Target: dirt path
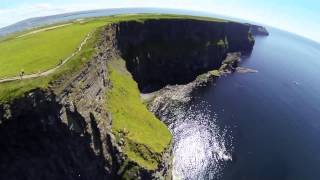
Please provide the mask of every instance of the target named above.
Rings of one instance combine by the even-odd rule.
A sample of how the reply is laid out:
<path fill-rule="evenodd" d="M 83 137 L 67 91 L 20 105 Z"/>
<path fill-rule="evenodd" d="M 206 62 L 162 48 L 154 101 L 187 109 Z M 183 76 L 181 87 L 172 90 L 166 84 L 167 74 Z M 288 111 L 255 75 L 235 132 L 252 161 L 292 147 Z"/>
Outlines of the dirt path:
<path fill-rule="evenodd" d="M 19 76 L 18 76 L 7 78 L 0 79 L 0 83 L 15 81 L 19 80 L 35 78 L 43 76 L 46 76 L 53 73 L 59 68 L 62 66 L 78 53 L 80 52 L 82 48 L 86 43 L 87 41 L 90 37 L 91 33 L 88 33 L 84 40 L 82 41 L 80 45 L 75 52 L 73 52 L 70 56 L 63 60 L 60 64 L 53 68 L 43 72 L 31 74 L 22 76 L 22 78 Z"/>
<path fill-rule="evenodd" d="M 66 23 L 68 24 L 64 24 L 51 27 L 41 29 L 29 32 L 29 33 L 24 34 L 17 37 L 15 38 L 19 38 L 34 34 L 41 32 L 55 29 L 66 26 L 73 24 L 74 23 Z"/>

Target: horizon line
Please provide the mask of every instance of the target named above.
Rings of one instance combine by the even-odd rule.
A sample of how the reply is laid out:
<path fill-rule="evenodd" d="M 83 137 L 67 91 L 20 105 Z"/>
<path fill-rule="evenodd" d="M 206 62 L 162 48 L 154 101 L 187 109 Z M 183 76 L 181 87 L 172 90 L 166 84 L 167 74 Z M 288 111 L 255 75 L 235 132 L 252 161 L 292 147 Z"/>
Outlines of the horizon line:
<path fill-rule="evenodd" d="M 51 17 L 61 15 L 65 15 L 69 14 L 71 15 L 77 13 L 83 13 L 92 11 L 92 12 L 96 11 L 111 10 L 132 9 L 150 9 L 150 10 L 154 9 L 163 10 L 182 11 L 182 13 L 178 14 L 173 13 L 173 15 L 184 15 L 197 16 L 204 17 L 215 18 L 243 23 L 247 23 L 257 25 L 265 26 L 283 31 L 294 35 L 299 36 L 307 40 L 311 41 L 320 45 L 320 41 L 315 40 L 303 35 L 289 30 L 276 27 L 272 25 L 254 21 L 252 20 L 229 16 L 212 12 L 196 10 L 184 9 L 177 8 L 145 7 L 118 7 L 114 8 L 111 8 L 93 9 L 74 11 L 65 12 L 61 13 L 55 13 L 48 15 L 40 16 L 36 16 L 28 18 L 18 21 L 16 21 L 8 25 L 0 27 L 0 30 L 4 29 L 24 21 L 40 18 Z M 154 13 L 161 14 L 168 14 L 170 13 L 156 12 L 139 12 L 133 14 L 150 14 Z M 200 13 L 199 15 L 184 13 L 183 12 L 189 12 Z M 117 13 L 114 15 L 131 14 L 129 13 Z M 101 16 L 95 16 L 98 17 L 102 17 L 113 16 L 111 15 L 105 15 Z M 203 14 L 212 15 L 210 16 L 200 15 L 201 13 Z M 240 21 L 249 21 L 247 22 L 238 22 Z M 222 16 L 220 17 L 214 17 L 216 16 Z M 9 34 L 7 34 L 3 36 L 7 36 Z M 85 18 L 89 18 L 91 17 L 87 17 Z M 42 26 L 37 26 L 39 27 L 43 26 L 41 25 Z M 56 23 L 51 23 L 54 24 Z"/>

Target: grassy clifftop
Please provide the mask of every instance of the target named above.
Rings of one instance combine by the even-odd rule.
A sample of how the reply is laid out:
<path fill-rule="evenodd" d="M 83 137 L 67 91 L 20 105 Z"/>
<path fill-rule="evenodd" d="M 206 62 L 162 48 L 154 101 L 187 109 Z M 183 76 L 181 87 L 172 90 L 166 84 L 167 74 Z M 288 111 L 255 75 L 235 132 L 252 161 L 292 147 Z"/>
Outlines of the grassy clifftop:
<path fill-rule="evenodd" d="M 32 79 L 27 79 L 4 83 L 0 83 L 0 103 L 7 102 L 20 97 L 24 95 L 24 93 L 28 92 L 34 89 L 39 88 L 45 89 L 49 86 L 50 82 L 51 82 L 63 76 L 67 77 L 71 74 L 79 70 L 85 63 L 89 61 L 92 56 L 95 52 L 95 43 L 100 39 L 101 28 L 97 27 L 98 28 L 91 29 L 92 31 L 91 37 L 83 47 L 81 51 L 60 68 L 53 73 L 49 75 L 36 78 Z M 39 70 L 41 66 L 43 67 L 47 66 L 37 62 L 30 62 L 30 64 L 38 64 Z M 54 59 L 50 59 L 56 62 L 60 60 Z M 19 59 L 19 61 L 23 61 L 25 59 Z M 0 66 L 5 68 L 8 66 Z M 60 45 L 62 46 L 63 40 Z M 9 63 L 11 62 L 6 62 Z M 16 63 L 18 62 L 13 62 Z"/>
<path fill-rule="evenodd" d="M 0 79 L 8 77 L 16 76 L 23 70 L 27 74 L 32 74 L 41 72 L 57 66 L 63 59 L 75 52 L 80 43 L 89 32 L 92 32 L 92 36 L 77 55 L 73 57 L 64 65 L 52 74 L 36 78 L 4 83 L 0 83 L 0 103 L 7 102 L 24 95 L 24 93 L 37 88 L 47 88 L 51 82 L 62 76 L 67 76 L 78 70 L 83 64 L 89 60 L 95 52 L 95 45 L 99 38 L 99 29 L 104 26 L 113 23 L 124 21 L 136 21 L 143 22 L 148 19 L 194 19 L 212 21 L 225 21 L 219 19 L 199 17 L 189 16 L 161 14 L 132 14 L 130 15 L 122 15 L 85 19 L 83 23 L 77 22 L 71 22 L 64 26 L 60 26 L 64 24 L 62 24 L 43 27 L 14 34 L 0 40 Z"/>
<path fill-rule="evenodd" d="M 154 170 L 158 165 L 161 159 L 161 154 L 171 141 L 171 135 L 166 126 L 147 110 L 140 97 L 140 93 L 137 85 L 131 76 L 131 75 L 126 69 L 124 60 L 112 60 L 109 64 L 108 69 L 112 87 L 107 94 L 107 107 L 112 114 L 113 123 L 112 128 L 113 132 L 116 136 L 118 141 L 123 144 L 125 153 L 129 159 L 137 163 L 141 166 L 149 170 Z"/>

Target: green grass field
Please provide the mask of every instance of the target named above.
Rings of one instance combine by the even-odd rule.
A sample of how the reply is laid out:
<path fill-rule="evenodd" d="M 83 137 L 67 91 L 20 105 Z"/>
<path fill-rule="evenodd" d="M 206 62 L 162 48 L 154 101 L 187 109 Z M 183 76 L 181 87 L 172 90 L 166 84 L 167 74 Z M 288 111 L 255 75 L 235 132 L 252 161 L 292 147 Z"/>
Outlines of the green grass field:
<path fill-rule="evenodd" d="M 92 36 L 83 47 L 81 51 L 77 55 L 72 58 L 65 64 L 54 73 L 47 76 L 40 77 L 33 79 L 28 79 L 4 83 L 0 83 L 0 104 L 2 103 L 9 102 L 24 95 L 25 93 L 37 88 L 45 89 L 49 87 L 50 82 L 62 77 L 68 77 L 73 73 L 78 71 L 85 63 L 89 61 L 92 56 L 95 52 L 95 43 L 100 39 L 101 28 L 98 28 L 93 31 Z"/>
<path fill-rule="evenodd" d="M 129 159 L 137 163 L 144 168 L 153 170 L 157 167 L 161 157 L 161 154 L 171 141 L 171 134 L 165 125 L 155 117 L 152 113 L 147 110 L 140 97 L 140 93 L 137 85 L 131 76 L 131 75 L 126 69 L 124 60 L 113 60 L 108 64 L 109 75 L 112 85 L 112 87 L 107 94 L 107 107 L 112 114 L 112 129 L 118 140 L 123 137 L 125 143 L 124 148 L 125 152 Z"/>
<path fill-rule="evenodd" d="M 76 49 L 88 33 L 92 31 L 96 28 L 105 24 L 105 22 L 99 21 L 94 21 L 83 24 L 77 23 L 59 28 L 28 35 L 23 37 L 15 38 L 0 42 L 0 78 L 16 76 L 23 70 L 26 74 L 30 74 L 44 71 L 52 68 L 58 65 L 60 61 L 66 58 L 72 54 Z"/>

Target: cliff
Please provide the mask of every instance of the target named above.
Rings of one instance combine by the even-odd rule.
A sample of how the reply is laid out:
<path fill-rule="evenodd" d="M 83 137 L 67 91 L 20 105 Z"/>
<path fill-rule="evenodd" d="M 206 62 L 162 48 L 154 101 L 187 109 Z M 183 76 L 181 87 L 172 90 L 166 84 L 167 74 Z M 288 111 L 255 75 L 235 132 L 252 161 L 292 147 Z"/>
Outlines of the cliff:
<path fill-rule="evenodd" d="M 218 68 L 225 57 L 227 52 L 234 52 L 239 51 L 243 54 L 247 54 L 251 52 L 254 44 L 254 40 L 249 33 L 250 26 L 243 24 L 231 22 L 217 22 L 190 20 L 149 20 L 142 23 L 134 21 L 126 22 L 122 22 L 117 25 L 117 33 L 118 47 L 127 63 L 128 70 L 133 74 L 134 79 L 138 82 L 141 92 L 148 92 L 159 89 L 168 84 L 177 84 L 186 83 L 194 80 L 196 76 L 209 70 Z"/>
<path fill-rule="evenodd" d="M 256 35 L 261 36 L 268 36 L 269 34 L 269 33 L 265 27 L 256 25 L 250 25 L 250 33 L 253 35 L 258 36 Z"/>
<path fill-rule="evenodd" d="M 107 81 L 106 60 L 112 54 L 106 47 L 113 45 L 109 43 L 101 43 L 99 53 L 93 57 L 91 61 L 82 68 L 80 72 L 75 72 L 72 77 L 67 77 L 56 80 L 48 90 L 38 89 L 26 93 L 24 97 L 15 100 L 9 103 L 0 105 L 1 112 L 0 113 L 0 141 L 2 149 L 0 155 L 0 179 L 107 179 L 114 178 L 122 160 L 119 154 L 119 148 L 115 141 L 111 131 L 111 118 L 104 108 L 104 101 L 105 91 L 109 84 Z"/>
<path fill-rule="evenodd" d="M 241 52 L 245 54 L 250 53 L 253 47 L 254 41 L 250 34 L 248 25 L 231 22 L 205 21 L 182 19 L 158 19 L 160 20 L 131 21 L 115 23 L 106 27 L 101 35 L 101 40 L 97 44 L 97 51 L 90 61 L 78 71 L 67 77 L 61 77 L 52 82 L 48 89 L 37 89 L 27 92 L 24 96 L 7 103 L 0 104 L 0 179 L 149 179 L 171 178 L 171 144 L 170 134 L 163 124 L 149 112 L 139 98 L 139 87 L 141 91 L 148 91 L 158 89 L 168 84 L 176 84 L 187 83 L 195 79 L 198 75 L 213 69 L 218 69 L 229 52 Z M 121 59 L 126 62 L 126 69 Z"/>
<path fill-rule="evenodd" d="M 123 124 L 114 128 L 119 120 L 114 111 L 108 108 L 113 101 L 107 96 L 108 92 L 113 90 L 118 93 L 117 89 L 122 87 L 118 85 L 120 79 L 114 79 L 111 73 L 111 62 L 122 59 L 117 53 L 115 34 L 115 25 L 106 26 L 100 36 L 101 40 L 97 43 L 97 51 L 90 61 L 82 67 L 80 71 L 75 72 L 70 76 L 63 76 L 53 81 L 48 89 L 39 88 L 26 92 L 24 96 L 9 102 L 0 104 L 0 144 L 3 148 L 0 152 L 0 179 L 53 179 L 154 179 L 170 177 L 171 155 L 171 136 L 166 126 L 153 115 L 140 100 L 139 91 L 129 73 L 121 67 L 114 67 L 115 70 L 127 73 L 126 82 L 132 84 L 130 92 L 135 92 L 135 101 L 121 102 L 122 107 L 137 107 L 144 113 L 140 117 L 153 119 L 141 123 L 146 123 L 142 129 L 126 129 Z M 154 150 L 150 143 L 145 141 L 144 137 L 150 139 L 151 136 L 144 136 L 145 132 L 154 132 L 153 127 L 160 127 L 164 130 L 157 133 L 163 145 Z M 132 116 L 126 120 L 136 122 L 135 126 L 140 126 Z M 139 134 L 143 138 L 138 140 L 133 134 Z M 158 141 L 154 139 L 151 143 L 157 145 Z M 139 112 L 129 111 L 139 116 Z"/>

